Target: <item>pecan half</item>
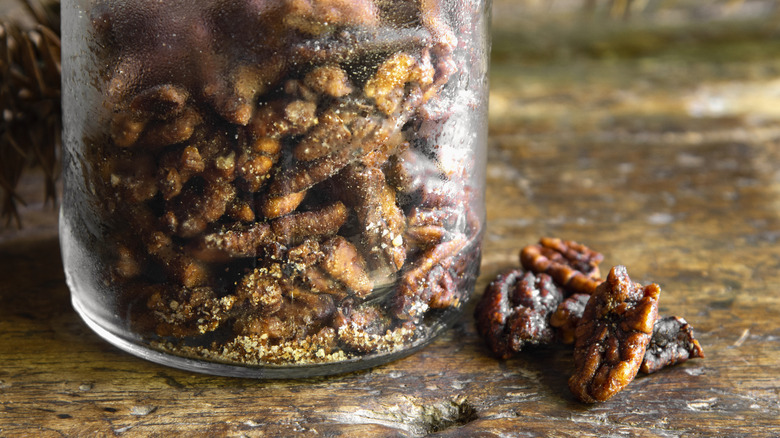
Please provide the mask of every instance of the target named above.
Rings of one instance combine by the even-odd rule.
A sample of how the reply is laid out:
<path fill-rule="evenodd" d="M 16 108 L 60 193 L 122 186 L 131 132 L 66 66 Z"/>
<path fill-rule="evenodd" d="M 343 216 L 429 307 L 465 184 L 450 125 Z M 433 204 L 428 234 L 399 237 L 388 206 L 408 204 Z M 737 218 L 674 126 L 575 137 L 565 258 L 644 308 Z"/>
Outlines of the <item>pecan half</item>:
<path fill-rule="evenodd" d="M 574 352 L 575 372 L 569 380 L 569 387 L 574 395 L 581 401 L 590 403 L 608 400 L 632 381 L 638 372 L 651 338 L 658 311 L 659 285 L 653 284 L 644 287 L 631 281 L 624 266 L 616 266 L 611 269 L 605 282 L 598 286 L 588 302 L 582 317 L 576 328 L 575 348 Z"/>
<path fill-rule="evenodd" d="M 539 245 L 531 245 L 521 249 L 520 260 L 523 267 L 528 270 L 539 273 L 543 272 L 552 276 L 558 284 L 562 286 L 568 293 L 592 293 L 601 281 L 598 266 L 603 259 L 603 255 L 588 248 L 576 242 L 563 240 L 556 238 L 541 238 Z"/>
<path fill-rule="evenodd" d="M 554 337 L 554 331 L 549 322 L 550 315 L 562 300 L 563 294 L 548 274 L 536 274 L 515 269 L 499 275 L 487 287 L 475 310 L 477 330 L 497 357 L 506 359 L 526 347 L 552 343 Z"/>
<path fill-rule="evenodd" d="M 646 351 L 640 371 L 644 373 L 653 373 L 665 367 L 684 362 L 692 358 L 703 358 L 704 354 L 701 346 L 694 336 L 693 327 L 682 317 L 670 316 L 659 319 L 655 324 L 653 334 L 649 345 Z"/>
<path fill-rule="evenodd" d="M 653 328 L 653 334 L 644 356 L 640 372 L 648 374 L 656 372 L 663 368 L 687 361 L 688 359 L 705 357 L 702 348 L 694 336 L 693 327 L 680 317 L 672 316 L 658 318 Z M 586 294 L 574 294 L 563 301 L 552 315 L 550 319 L 550 324 L 557 329 L 559 339 L 565 344 L 570 344 L 574 342 L 575 330 L 578 323 L 581 318 L 590 296 Z"/>
<path fill-rule="evenodd" d="M 369 261 L 373 268 L 393 272 L 398 271 L 404 265 L 406 254 L 406 247 L 403 235 L 406 225 L 406 221 L 402 210 L 398 207 L 394 190 L 386 183 L 384 174 L 380 168 L 366 168 L 361 165 L 356 164 L 348 166 L 342 174 L 340 180 L 344 189 L 344 202 L 350 202 L 355 210 L 362 229 L 362 235 L 361 244 L 365 246 L 370 257 Z"/>
<path fill-rule="evenodd" d="M 576 328 L 581 318 L 590 297 L 590 294 L 574 294 L 564 299 L 550 317 L 550 325 L 557 329 L 558 337 L 563 344 L 572 344 L 575 339 Z"/>
<path fill-rule="evenodd" d="M 438 296 L 452 292 L 439 282 L 442 277 L 433 269 L 440 265 L 446 269 L 458 265 L 457 261 L 459 254 L 469 241 L 463 237 L 459 237 L 449 241 L 441 243 L 422 253 L 403 274 L 398 284 L 395 296 L 392 303 L 393 312 L 398 319 L 417 321 L 431 308 L 433 299 L 438 301 Z M 446 299 L 442 296 L 442 301 Z"/>

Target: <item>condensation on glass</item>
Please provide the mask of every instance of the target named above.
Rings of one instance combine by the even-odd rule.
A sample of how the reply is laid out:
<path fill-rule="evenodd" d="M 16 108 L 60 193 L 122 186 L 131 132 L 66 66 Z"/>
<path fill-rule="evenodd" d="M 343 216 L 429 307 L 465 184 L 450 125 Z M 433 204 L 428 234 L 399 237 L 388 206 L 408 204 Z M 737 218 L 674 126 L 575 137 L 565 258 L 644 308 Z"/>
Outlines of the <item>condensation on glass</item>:
<path fill-rule="evenodd" d="M 484 205 L 489 0 L 173 0 L 63 0 L 64 177 L 65 193 L 61 211 L 61 238 L 63 259 L 74 306 L 92 330 L 124 350 L 162 364 L 213 374 L 270 378 L 332 374 L 376 365 L 416 351 L 455 321 L 470 298 L 479 268 Z"/>

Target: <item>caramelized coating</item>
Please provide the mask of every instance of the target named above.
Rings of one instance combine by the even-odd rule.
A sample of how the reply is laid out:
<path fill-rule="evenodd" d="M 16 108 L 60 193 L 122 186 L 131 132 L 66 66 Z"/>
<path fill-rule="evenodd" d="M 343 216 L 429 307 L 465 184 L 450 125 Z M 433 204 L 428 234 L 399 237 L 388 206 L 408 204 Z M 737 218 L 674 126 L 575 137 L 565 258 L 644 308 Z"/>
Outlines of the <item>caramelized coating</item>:
<path fill-rule="evenodd" d="M 563 294 L 548 274 L 536 274 L 519 270 L 511 270 L 496 277 L 487 287 L 475 310 L 477 329 L 495 355 L 505 360 L 526 347 L 548 344 L 554 340 L 554 332 L 549 322 L 550 315 L 562 301 Z"/>
<path fill-rule="evenodd" d="M 314 140 L 303 139 L 296 149 L 296 155 L 305 159 L 285 169 L 275 177 L 268 191 L 271 196 L 280 196 L 305 190 L 335 175 L 352 162 L 383 146 L 393 135 L 397 134 L 410 115 L 407 111 L 388 118 L 382 118 L 371 113 L 365 117 L 357 117 L 357 115 L 366 112 L 365 103 L 358 102 L 344 102 L 336 104 L 339 112 L 338 117 L 342 119 L 342 125 L 336 129 L 341 132 L 334 134 L 317 134 L 316 130 L 312 135 L 322 135 Z M 335 139 L 335 143 L 330 143 L 330 139 Z M 329 126 L 331 122 L 322 122 Z M 409 106 L 414 107 L 413 101 Z M 321 151 L 324 147 L 328 151 Z M 325 142 L 319 146 L 314 145 Z M 343 132 L 344 128 L 349 133 Z"/>
<path fill-rule="evenodd" d="M 563 344 L 572 344 L 575 340 L 576 328 L 581 318 L 590 297 L 588 294 L 573 294 L 564 300 L 550 317 L 550 325 L 557 329 L 558 337 Z"/>
<path fill-rule="evenodd" d="M 258 255 L 263 247 L 276 243 L 288 245 L 295 245 L 304 242 L 307 238 L 334 235 L 344 223 L 347 217 L 346 207 L 340 203 L 336 203 L 318 210 L 294 213 L 268 222 L 256 222 L 249 224 L 237 224 L 211 233 L 203 234 L 195 242 L 193 249 L 201 259 L 211 261 L 227 261 L 233 258 L 239 258 L 252 257 Z"/>
<path fill-rule="evenodd" d="M 541 238 L 539 245 L 531 245 L 523 248 L 520 254 L 520 260 L 523 267 L 528 270 L 539 273 L 543 272 L 552 276 L 557 284 L 561 285 L 568 293 L 582 293 L 591 294 L 601 281 L 598 266 L 604 256 L 576 242 L 563 240 L 556 238 Z"/>
<path fill-rule="evenodd" d="M 406 216 L 407 223 L 405 234 L 405 238 L 410 249 L 427 249 L 435 245 L 448 238 L 459 226 L 457 222 L 462 219 L 460 215 L 460 210 L 446 207 L 442 208 L 431 208 L 413 207 Z"/>
<path fill-rule="evenodd" d="M 364 86 L 364 95 L 373 99 L 378 109 L 388 116 L 397 112 L 404 97 L 406 84 L 414 82 L 422 88 L 430 86 L 433 82 L 434 72 L 432 66 L 420 65 L 414 57 L 406 53 L 400 52 L 392 56 L 380 65 L 374 76 L 368 80 Z"/>
<path fill-rule="evenodd" d="M 370 294 L 373 289 L 373 283 L 368 274 L 365 261 L 360 254 L 355 246 L 341 236 L 337 236 L 330 239 L 323 244 L 324 257 L 320 264 L 323 270 L 335 279 L 341 282 L 357 296 L 363 298 Z"/>
<path fill-rule="evenodd" d="M 236 160 L 236 171 L 237 175 L 243 182 L 243 188 L 249 192 L 256 192 L 260 190 L 268 179 L 273 166 L 278 161 L 281 149 L 281 145 L 278 139 L 271 137 L 261 137 L 246 142 L 242 147 Z"/>
<path fill-rule="evenodd" d="M 435 275 L 431 276 L 432 270 L 438 266 L 447 269 L 456 264 L 458 255 L 468 242 L 466 238 L 461 237 L 442 243 L 426 251 L 415 260 L 403 274 L 399 282 L 392 306 L 395 317 L 402 320 L 416 321 L 420 318 L 430 309 L 432 302 L 438 300 L 441 294 L 448 294 L 452 291 L 434 286 L 438 279 Z M 441 296 L 442 302 L 446 298 Z"/>
<path fill-rule="evenodd" d="M 694 336 L 693 328 L 685 319 L 674 316 L 660 318 L 655 324 L 653 334 L 649 345 L 646 351 L 640 371 L 648 374 L 656 372 L 665 367 L 681 363 L 693 358 L 703 358 L 704 354 L 701 346 Z"/>
<path fill-rule="evenodd" d="M 345 104 L 341 104 L 327 109 L 319 118 L 319 124 L 302 138 L 293 151 L 294 157 L 300 161 L 310 161 L 322 158 L 348 146 L 352 138 L 349 122 L 357 117 L 357 113 L 354 108 L 351 112 Z"/>
<path fill-rule="evenodd" d="M 304 78 L 304 84 L 314 92 L 336 98 L 342 97 L 352 93 L 353 89 L 347 74 L 342 68 L 337 65 L 325 65 L 312 69 Z"/>
<path fill-rule="evenodd" d="M 569 380 L 569 387 L 574 395 L 583 402 L 591 403 L 608 400 L 632 381 L 638 372 L 653 332 L 653 327 L 658 317 L 658 299 L 661 291 L 658 285 L 652 284 L 644 287 L 631 281 L 624 266 L 616 266 L 611 269 L 605 282 L 598 286 L 588 302 L 582 317 L 576 328 L 575 347 L 574 353 L 575 371 Z"/>
<path fill-rule="evenodd" d="M 256 256 L 262 247 L 273 240 L 271 228 L 268 223 L 260 222 L 256 222 L 249 224 L 238 224 L 210 233 L 204 234 L 194 242 L 193 252 L 201 259 L 214 262 L 219 261 L 227 261 L 233 258 L 243 258 Z"/>
<path fill-rule="evenodd" d="M 379 18 L 378 13 L 373 1 L 367 0 L 285 0 L 286 14 L 284 20 L 285 25 L 314 36 L 323 33 L 332 25 L 345 25 L 374 27 L 377 23 Z"/>
<path fill-rule="evenodd" d="M 345 222 L 347 218 L 347 209 L 341 202 L 337 202 L 329 206 L 316 210 L 296 213 L 281 217 L 270 222 L 272 231 L 277 241 L 284 244 L 293 245 L 302 242 L 308 238 L 314 236 L 327 236 L 335 234 Z"/>
<path fill-rule="evenodd" d="M 361 244 L 366 248 L 370 263 L 375 269 L 397 271 L 403 266 L 406 256 L 406 247 L 403 236 L 406 223 L 403 211 L 397 206 L 395 193 L 385 180 L 384 174 L 380 168 L 366 168 L 360 165 L 351 165 L 342 173 L 340 181 L 346 190 L 344 200 L 351 203 L 352 208 L 356 211 L 362 234 Z"/>
<path fill-rule="evenodd" d="M 240 303 L 251 308 L 253 312 L 259 315 L 270 315 L 276 313 L 282 306 L 283 300 L 285 281 L 281 265 L 277 263 L 273 263 L 268 266 L 255 268 L 252 272 L 242 277 L 236 288 L 236 297 Z"/>
<path fill-rule="evenodd" d="M 151 199 L 159 192 L 155 179 L 156 170 L 153 156 L 144 152 L 134 151 L 121 154 L 108 159 L 108 166 L 107 170 L 110 174 L 108 181 L 115 194 L 133 203 L 141 203 Z"/>
<path fill-rule="evenodd" d="M 199 112 L 192 108 L 186 108 L 179 114 L 167 119 L 159 120 L 154 120 L 146 124 L 145 128 L 135 144 L 138 147 L 146 149 L 155 149 L 184 142 L 190 139 L 193 135 L 196 129 L 202 122 L 202 118 Z"/>
<path fill-rule="evenodd" d="M 179 196 L 168 202 L 168 209 L 162 220 L 168 230 L 172 233 L 181 237 L 194 237 L 205 231 L 210 223 L 214 222 L 224 215 L 228 206 L 236 198 L 236 188 L 227 181 L 216 181 L 212 182 L 206 181 L 203 188 L 192 186 L 184 190 Z"/>
<path fill-rule="evenodd" d="M 349 351 L 364 353 L 375 351 L 392 351 L 402 348 L 405 342 L 411 338 L 413 331 L 403 326 L 392 328 L 390 318 L 380 309 L 374 305 L 364 305 L 357 307 L 347 307 L 339 312 L 334 320 L 334 326 L 337 331 L 339 342 Z"/>
<path fill-rule="evenodd" d="M 187 182 L 194 176 L 203 173 L 206 167 L 206 163 L 198 148 L 193 145 L 188 145 L 181 149 L 175 149 L 168 151 L 161 156 L 158 161 L 158 187 L 165 200 L 170 200 L 179 195 Z"/>
<path fill-rule="evenodd" d="M 273 342 L 286 342 L 296 340 L 301 340 L 318 332 L 329 323 L 335 311 L 333 299 L 330 295 L 311 293 L 298 288 L 285 289 L 285 293 L 277 310 L 269 315 L 263 308 L 252 307 L 244 308 L 243 312 L 237 317 L 234 329 L 238 336 L 261 336 L 266 337 Z"/>
<path fill-rule="evenodd" d="M 271 219 L 283 216 L 294 212 L 307 195 L 307 191 L 306 190 L 299 192 L 291 193 L 287 195 L 276 197 L 269 197 L 264 200 L 261 206 L 262 213 L 266 218 Z"/>
<path fill-rule="evenodd" d="M 230 296 L 218 298 L 212 289 L 205 287 L 181 288 L 173 290 L 162 290 L 158 288 L 150 297 L 147 304 L 157 322 L 156 330 L 159 336 L 185 337 L 214 331 L 224 322 L 228 319 L 230 312 L 236 301 L 234 297 Z"/>
<path fill-rule="evenodd" d="M 186 107 L 186 103 L 190 97 L 189 92 L 184 88 L 178 85 L 172 84 L 160 84 L 162 85 L 153 86 L 137 94 L 131 101 L 128 108 L 135 114 L 143 118 L 165 120 L 175 117 L 183 113 Z"/>

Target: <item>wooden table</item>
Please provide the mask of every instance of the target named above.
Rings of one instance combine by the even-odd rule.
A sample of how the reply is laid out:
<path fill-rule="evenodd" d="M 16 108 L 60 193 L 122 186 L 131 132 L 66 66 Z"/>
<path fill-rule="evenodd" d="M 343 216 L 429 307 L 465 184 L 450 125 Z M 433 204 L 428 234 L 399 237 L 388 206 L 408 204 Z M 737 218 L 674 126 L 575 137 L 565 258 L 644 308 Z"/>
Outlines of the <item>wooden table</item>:
<path fill-rule="evenodd" d="M 661 313 L 684 316 L 694 327 L 707 356 L 636 380 L 609 402 L 588 406 L 573 400 L 566 383 L 572 367 L 571 350 L 565 347 L 529 351 L 505 362 L 492 357 L 476 334 L 470 307 L 456 326 L 425 349 L 409 357 L 374 369 L 339 376 L 291 381 L 258 381 L 196 375 L 146 362 L 115 349 L 92 333 L 72 310 L 60 260 L 55 212 L 36 203 L 39 179 L 31 174 L 23 188 L 29 199 L 23 230 L 3 229 L 0 238 L 0 436 L 346 436 L 700 436 L 779 436 L 780 432 L 780 122 L 777 43 L 763 37 L 757 24 L 737 25 L 727 41 L 711 30 L 595 26 L 589 31 L 556 30 L 551 41 L 569 48 L 538 58 L 547 40 L 527 38 L 543 20 L 517 31 L 505 14 L 513 11 L 510 1 L 498 1 L 492 88 L 487 198 L 488 222 L 478 295 L 493 275 L 517 264 L 517 250 L 545 235 L 577 240 L 605 253 L 604 265 L 625 264 L 634 280 L 662 285 Z"/>

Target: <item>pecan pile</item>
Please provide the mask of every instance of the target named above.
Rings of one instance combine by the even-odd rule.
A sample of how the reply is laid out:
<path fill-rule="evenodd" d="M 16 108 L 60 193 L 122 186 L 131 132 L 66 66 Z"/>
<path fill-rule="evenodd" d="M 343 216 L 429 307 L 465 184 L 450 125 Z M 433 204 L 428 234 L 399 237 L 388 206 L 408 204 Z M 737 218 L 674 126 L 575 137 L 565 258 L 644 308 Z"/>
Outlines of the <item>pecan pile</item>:
<path fill-rule="evenodd" d="M 475 310 L 476 328 L 496 356 L 506 359 L 525 348 L 556 343 L 574 344 L 575 370 L 569 381 L 571 392 L 581 401 L 590 403 L 608 400 L 632 381 L 639 371 L 648 374 L 689 359 L 704 357 L 703 350 L 694 336 L 692 327 L 681 317 L 658 317 L 659 286 L 655 284 L 644 286 L 631 281 L 624 266 L 613 266 L 605 280 L 601 280 L 598 266 L 604 256 L 578 243 L 552 238 L 542 238 L 539 244 L 525 247 L 519 252 L 523 269 L 513 269 L 499 275 L 488 285 Z"/>
<path fill-rule="evenodd" d="M 482 55 L 468 42 L 479 31 L 474 3 L 460 2 L 444 10 L 439 1 L 317 0 L 170 2 L 100 0 L 91 17 L 104 89 L 108 128 L 87 133 L 88 177 L 110 248 L 110 280 L 119 295 L 120 314 L 129 314 L 135 330 L 159 347 L 181 354 L 244 364 L 290 364 L 337 361 L 361 354 L 395 351 L 426 336 L 429 316 L 458 309 L 467 300 L 478 270 L 481 192 L 465 169 L 474 167 L 473 141 L 440 141 L 442 132 L 457 107 L 475 103 L 463 97 L 471 67 Z"/>

